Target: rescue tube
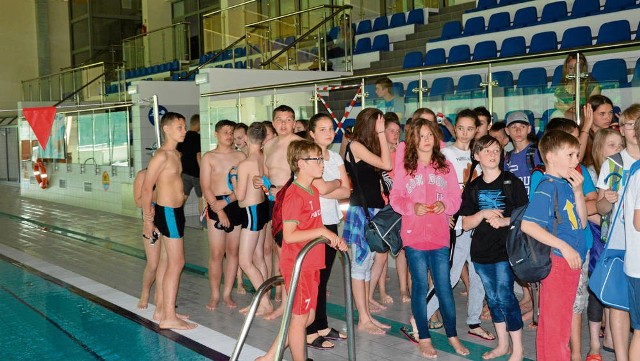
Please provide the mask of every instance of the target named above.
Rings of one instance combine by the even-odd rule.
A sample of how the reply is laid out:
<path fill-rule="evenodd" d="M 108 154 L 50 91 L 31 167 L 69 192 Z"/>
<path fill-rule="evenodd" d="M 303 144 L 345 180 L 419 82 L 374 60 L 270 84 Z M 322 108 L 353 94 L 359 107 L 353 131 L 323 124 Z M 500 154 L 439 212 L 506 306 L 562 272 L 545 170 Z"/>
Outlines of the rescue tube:
<path fill-rule="evenodd" d="M 38 184 L 42 189 L 46 189 L 48 185 L 48 177 L 45 166 L 41 160 L 37 160 L 33 165 L 33 170 L 35 179 Z"/>

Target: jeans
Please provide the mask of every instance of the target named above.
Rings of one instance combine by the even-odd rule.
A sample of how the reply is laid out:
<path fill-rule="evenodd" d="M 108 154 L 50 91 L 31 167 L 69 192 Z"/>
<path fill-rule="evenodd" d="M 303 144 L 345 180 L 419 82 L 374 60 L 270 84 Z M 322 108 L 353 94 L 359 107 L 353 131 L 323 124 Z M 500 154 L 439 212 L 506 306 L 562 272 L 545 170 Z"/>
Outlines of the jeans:
<path fill-rule="evenodd" d="M 405 252 L 412 280 L 411 307 L 418 329 L 420 339 L 426 339 L 430 338 L 427 313 L 427 300 L 426 298 L 429 287 L 428 280 L 428 273 L 430 270 L 434 284 L 436 294 L 440 301 L 440 309 L 447 337 L 453 337 L 457 336 L 455 306 L 452 290 L 450 286 L 449 265 L 449 248 L 447 247 L 427 251 L 414 249 L 410 247 L 405 247 Z"/>
<path fill-rule="evenodd" d="M 486 264 L 474 263 L 475 268 L 482 281 L 486 295 L 489 308 L 494 323 L 499 323 L 506 322 L 506 327 L 508 331 L 516 331 L 522 329 L 523 323 L 519 302 L 514 293 L 514 274 L 507 260 L 501 262 Z"/>
<path fill-rule="evenodd" d="M 473 264 L 470 259 L 471 231 L 467 231 L 457 236 L 453 253 L 453 258 L 450 273 L 450 277 L 451 287 L 454 288 L 459 281 L 465 262 L 468 262 L 469 280 L 467 315 L 466 323 L 469 325 L 481 324 L 480 316 L 482 312 L 485 296 L 485 292 L 482 282 L 475 269 Z M 429 319 L 439 308 L 439 302 L 438 297 L 432 297 L 428 300 L 427 309 Z M 430 289 L 429 294 L 434 292 Z M 453 232 L 460 232 L 457 229 Z"/>

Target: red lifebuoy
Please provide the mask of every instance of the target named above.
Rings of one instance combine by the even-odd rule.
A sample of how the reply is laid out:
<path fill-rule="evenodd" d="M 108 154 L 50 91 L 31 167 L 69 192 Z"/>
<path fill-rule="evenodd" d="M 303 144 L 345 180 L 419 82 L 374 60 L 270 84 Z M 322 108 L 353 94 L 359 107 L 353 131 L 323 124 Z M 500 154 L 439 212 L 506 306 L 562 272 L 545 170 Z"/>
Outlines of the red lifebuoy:
<path fill-rule="evenodd" d="M 45 166 L 41 160 L 37 160 L 33 165 L 33 170 L 35 179 L 38 184 L 42 189 L 46 189 L 48 185 L 48 177 Z"/>

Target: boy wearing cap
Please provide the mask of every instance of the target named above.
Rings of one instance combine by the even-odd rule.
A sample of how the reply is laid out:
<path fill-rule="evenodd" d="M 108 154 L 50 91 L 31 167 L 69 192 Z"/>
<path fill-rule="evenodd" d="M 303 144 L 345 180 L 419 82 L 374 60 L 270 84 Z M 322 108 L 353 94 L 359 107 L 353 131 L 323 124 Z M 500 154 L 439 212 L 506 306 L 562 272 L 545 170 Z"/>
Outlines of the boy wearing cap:
<path fill-rule="evenodd" d="M 523 181 L 528 194 L 530 191 L 530 176 L 536 166 L 543 163 L 538 152 L 536 145 L 531 142 L 528 137 L 531 131 L 531 127 L 528 116 L 523 112 L 517 111 L 509 114 L 506 120 L 506 126 L 505 131 L 512 141 L 514 149 L 505 155 L 504 170 L 510 171 Z"/>

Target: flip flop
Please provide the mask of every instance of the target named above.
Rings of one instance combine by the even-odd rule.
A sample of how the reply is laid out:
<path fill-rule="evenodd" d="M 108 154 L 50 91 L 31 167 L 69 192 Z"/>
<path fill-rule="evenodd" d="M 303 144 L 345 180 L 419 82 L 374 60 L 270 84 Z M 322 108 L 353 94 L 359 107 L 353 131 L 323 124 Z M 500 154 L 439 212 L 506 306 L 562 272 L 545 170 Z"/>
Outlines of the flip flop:
<path fill-rule="evenodd" d="M 333 328 L 331 328 L 329 332 L 324 336 L 323 337 L 328 340 L 345 340 L 347 339 L 346 335 L 344 338 L 340 333 L 340 332 Z"/>
<path fill-rule="evenodd" d="M 434 320 L 429 320 L 428 323 L 428 328 L 431 330 L 439 329 L 443 327 L 443 322 L 439 321 L 440 320 L 432 321 Z"/>
<path fill-rule="evenodd" d="M 327 346 L 323 346 L 324 342 L 329 342 L 326 338 L 322 336 L 318 336 L 310 343 L 307 342 L 307 346 L 315 349 L 322 350 L 327 350 L 332 349 L 336 346 L 335 345 Z"/>
<path fill-rule="evenodd" d="M 415 344 L 416 344 L 420 343 L 418 341 L 415 337 L 413 332 L 412 332 L 404 326 L 403 325 L 400 329 L 400 332 L 410 341 Z"/>
<path fill-rule="evenodd" d="M 471 330 L 468 331 L 468 334 L 482 339 L 488 341 L 492 341 L 496 339 L 495 335 L 491 334 L 490 332 L 485 330 L 480 327 L 478 327 L 481 331 L 481 333 L 476 333 Z"/>
<path fill-rule="evenodd" d="M 608 347 L 603 345 L 602 349 L 605 351 L 612 353 L 616 353 L 615 352 L 614 348 Z"/>

